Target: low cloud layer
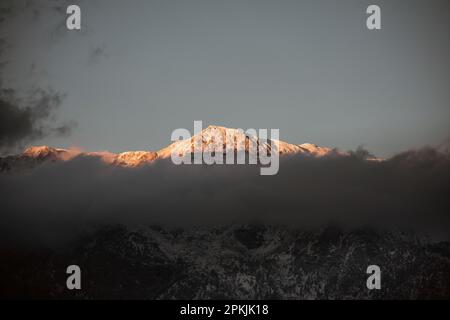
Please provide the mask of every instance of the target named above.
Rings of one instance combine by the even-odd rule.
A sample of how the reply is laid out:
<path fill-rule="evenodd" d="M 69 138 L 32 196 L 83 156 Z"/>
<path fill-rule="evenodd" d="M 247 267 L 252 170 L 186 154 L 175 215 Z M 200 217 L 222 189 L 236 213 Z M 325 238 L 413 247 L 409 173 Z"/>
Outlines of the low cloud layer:
<path fill-rule="evenodd" d="M 448 157 L 430 148 L 404 153 L 384 162 L 364 161 L 357 157 L 315 159 L 299 156 L 281 158 L 279 175 L 273 176 L 260 176 L 258 166 L 174 166 L 169 162 L 163 161 L 141 168 L 119 168 L 103 164 L 100 160 L 81 157 L 63 163 L 48 163 L 28 172 L 0 175 L 0 189 L 2 195 L 0 233 L 5 240 L 26 239 L 38 242 L 58 243 L 88 226 L 101 224 L 162 225 L 180 226 L 213 225 L 227 223 L 250 223 L 283 224 L 300 228 L 314 228 L 333 223 L 348 228 L 366 226 L 397 229 L 414 230 L 438 236 L 447 235 L 450 227 L 450 162 Z"/>

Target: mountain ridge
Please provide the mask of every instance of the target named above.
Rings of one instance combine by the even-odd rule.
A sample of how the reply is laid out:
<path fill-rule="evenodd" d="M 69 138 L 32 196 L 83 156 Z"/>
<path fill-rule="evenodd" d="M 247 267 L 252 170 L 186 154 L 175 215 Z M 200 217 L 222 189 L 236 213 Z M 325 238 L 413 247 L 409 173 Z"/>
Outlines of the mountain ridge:
<path fill-rule="evenodd" d="M 335 148 L 322 147 L 311 143 L 293 144 L 279 140 L 267 139 L 263 141 L 255 135 L 239 129 L 228 128 L 220 126 L 209 126 L 199 133 L 187 139 L 176 141 L 165 147 L 156 151 L 147 150 L 135 151 L 128 151 L 117 153 L 106 151 L 85 152 L 78 149 L 70 149 L 56 148 L 48 146 L 31 146 L 27 148 L 20 154 L 7 156 L 0 159 L 3 160 L 0 164 L 0 171 L 8 170 L 8 167 L 14 166 L 14 162 L 30 162 L 34 164 L 47 161 L 67 161 L 79 156 L 97 157 L 107 164 L 125 167 L 138 167 L 159 160 L 170 158 L 172 153 L 176 153 L 181 156 L 201 151 L 206 152 L 211 152 L 222 149 L 224 153 L 227 152 L 243 152 L 248 153 L 265 152 L 269 154 L 276 149 L 278 150 L 279 155 L 300 154 L 315 157 L 322 157 L 334 154 L 343 156 L 348 154 L 339 151 Z"/>

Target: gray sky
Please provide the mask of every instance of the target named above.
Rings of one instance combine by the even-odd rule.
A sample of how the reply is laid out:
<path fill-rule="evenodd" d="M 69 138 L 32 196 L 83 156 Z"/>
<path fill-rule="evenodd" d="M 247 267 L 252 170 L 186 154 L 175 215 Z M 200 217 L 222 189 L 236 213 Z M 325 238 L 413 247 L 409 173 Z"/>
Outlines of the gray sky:
<path fill-rule="evenodd" d="M 89 150 L 156 150 L 168 144 L 172 130 L 181 127 L 193 130 L 193 120 L 203 120 L 205 126 L 209 124 L 246 128 L 279 128 L 281 139 L 291 143 L 309 142 L 348 150 L 363 145 L 378 156 L 386 156 L 412 147 L 439 143 L 450 136 L 450 67 L 449 58 L 450 4 L 448 0 L 395 0 L 391 1 L 341 0 L 270 0 L 188 0 L 70 1 L 82 8 L 82 32 L 65 30 L 65 5 L 62 12 L 54 9 L 56 1 L 34 1 L 5 23 L 0 34 L 7 41 L 8 49 L 5 54 L 8 61 L 3 74 L 3 84 L 25 92 L 35 87 L 50 88 L 67 95 L 58 113 L 58 118 L 79 123 L 70 136 L 46 137 L 32 143 L 64 147 L 76 146 Z M 365 27 L 366 9 L 369 4 L 378 4 L 382 11 L 382 31 L 370 31 Z"/>

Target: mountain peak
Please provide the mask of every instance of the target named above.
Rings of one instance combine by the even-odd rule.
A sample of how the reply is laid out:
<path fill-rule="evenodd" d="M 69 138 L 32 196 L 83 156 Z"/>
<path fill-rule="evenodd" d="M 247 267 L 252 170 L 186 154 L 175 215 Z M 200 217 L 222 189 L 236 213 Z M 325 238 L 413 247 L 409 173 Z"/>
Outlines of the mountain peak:
<path fill-rule="evenodd" d="M 203 131 L 216 130 L 224 130 L 231 129 L 226 127 L 214 125 L 209 125 L 208 127 L 203 130 Z"/>
<path fill-rule="evenodd" d="M 34 158 L 44 158 L 50 156 L 55 155 L 66 152 L 68 151 L 64 149 L 59 149 L 47 146 L 31 146 L 26 149 L 23 153 L 24 156 L 26 156 Z"/>
<path fill-rule="evenodd" d="M 219 133 L 223 138 L 233 136 L 242 136 L 246 135 L 246 134 L 245 130 L 241 129 L 229 128 L 221 126 L 213 125 L 209 125 L 209 126 L 202 130 L 199 134 L 193 136 L 195 137 L 200 135 L 204 137 L 214 136 L 215 135 Z"/>
<path fill-rule="evenodd" d="M 33 146 L 25 149 L 23 153 L 17 156 L 12 156 L 4 159 L 15 162 L 18 157 L 26 161 L 32 160 L 31 163 L 46 161 L 66 161 L 80 155 L 90 157 L 95 157 L 108 164 L 127 167 L 136 167 L 147 164 L 159 159 L 169 159 L 173 153 L 183 156 L 199 152 L 215 152 L 218 150 L 223 150 L 223 152 L 237 152 L 242 151 L 252 155 L 256 156 L 258 152 L 277 152 L 282 155 L 291 154 L 302 154 L 314 157 L 322 157 L 335 153 L 335 149 L 321 147 L 311 143 L 307 143 L 299 145 L 272 139 L 260 139 L 256 134 L 240 129 L 229 128 L 222 126 L 214 125 L 210 125 L 199 133 L 184 140 L 176 141 L 164 148 L 158 151 L 129 151 L 121 153 L 101 152 L 83 152 L 79 150 L 71 149 L 61 149 L 48 146 Z M 277 142 L 278 146 L 277 151 L 273 147 L 272 142 Z M 346 154 L 337 152 L 340 156 Z"/>

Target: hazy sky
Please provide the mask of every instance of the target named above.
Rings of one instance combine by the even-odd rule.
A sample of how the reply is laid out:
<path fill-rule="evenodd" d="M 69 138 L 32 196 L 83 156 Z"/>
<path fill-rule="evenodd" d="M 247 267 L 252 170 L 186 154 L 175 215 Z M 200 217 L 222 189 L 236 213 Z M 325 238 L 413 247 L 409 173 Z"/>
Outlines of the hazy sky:
<path fill-rule="evenodd" d="M 36 87 L 49 88 L 67 95 L 58 113 L 58 119 L 79 123 L 70 136 L 44 138 L 33 143 L 65 147 L 76 146 L 91 150 L 156 150 L 168 144 L 173 129 L 183 127 L 193 130 L 193 120 L 203 120 L 205 125 L 211 124 L 244 128 L 279 128 L 281 139 L 293 143 L 309 142 L 344 149 L 354 149 L 361 144 L 376 154 L 382 156 L 425 144 L 437 144 L 450 136 L 450 48 L 450 2 L 446 0 L 397 0 L 389 1 L 369 0 L 309 0 L 201 0 L 140 0 L 118 1 L 109 0 L 71 1 L 82 8 L 82 32 L 65 30 L 65 5 L 55 10 L 63 1 L 32 1 L 3 25 L 0 34 L 7 41 L 6 64 L 3 76 L 3 85 L 25 92 Z M 366 27 L 366 9 L 369 4 L 378 4 L 382 11 L 382 31 L 369 31 Z"/>

